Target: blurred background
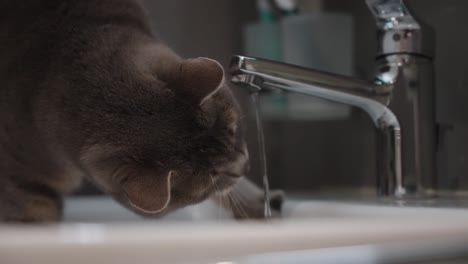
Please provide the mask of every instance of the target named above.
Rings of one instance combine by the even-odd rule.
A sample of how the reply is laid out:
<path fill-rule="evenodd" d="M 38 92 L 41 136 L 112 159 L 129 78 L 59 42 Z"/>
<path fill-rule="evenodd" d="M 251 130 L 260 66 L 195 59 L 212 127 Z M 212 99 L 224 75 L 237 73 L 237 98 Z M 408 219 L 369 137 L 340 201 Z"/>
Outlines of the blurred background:
<path fill-rule="evenodd" d="M 313 0 L 297 1 L 297 6 L 288 6 L 287 0 L 274 17 L 271 10 L 258 9 L 260 3 L 253 0 L 199 0 L 195 1 L 177 0 L 141 0 L 151 19 L 154 31 L 173 49 L 183 57 L 207 56 L 218 60 L 227 68 L 232 54 L 248 55 L 283 61 L 369 80 L 373 78 L 376 43 L 375 22 L 363 0 Z M 288 191 L 324 193 L 338 190 L 347 191 L 374 192 L 375 181 L 374 128 L 368 117 L 360 110 L 300 96 L 278 94 L 263 96 L 262 103 L 270 181 L 272 188 L 280 188 Z M 463 193 L 468 189 L 468 50 L 468 35 L 464 31 L 464 25 L 468 25 L 468 0 L 407 0 L 406 2 L 417 17 L 434 28 L 436 33 L 435 71 L 436 75 L 436 116 L 440 131 L 438 138 L 440 145 L 437 155 L 438 188 Z M 258 151 L 256 147 L 256 131 L 251 115 L 252 109 L 247 92 L 238 87 L 234 87 L 243 108 L 252 161 L 252 171 L 250 177 L 259 182 Z M 84 192 L 93 192 L 87 185 Z"/>

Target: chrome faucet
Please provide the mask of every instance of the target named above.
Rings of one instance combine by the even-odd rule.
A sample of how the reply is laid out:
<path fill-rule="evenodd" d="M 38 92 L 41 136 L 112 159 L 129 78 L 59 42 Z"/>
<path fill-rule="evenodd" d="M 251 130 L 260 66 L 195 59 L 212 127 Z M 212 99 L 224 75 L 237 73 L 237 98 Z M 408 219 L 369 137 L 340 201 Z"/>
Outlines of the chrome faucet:
<path fill-rule="evenodd" d="M 266 90 L 277 90 L 304 94 L 358 107 L 368 114 L 377 128 L 377 173 L 377 191 L 379 195 L 400 197 L 408 193 L 421 194 L 433 194 L 435 190 L 435 128 L 433 74 L 433 35 L 428 27 L 423 27 L 410 13 L 402 0 L 366 0 L 368 6 L 377 21 L 378 52 L 376 57 L 377 69 L 374 81 L 368 82 L 348 77 L 273 61 L 242 56 L 233 56 L 230 67 L 232 82 L 243 85 L 255 92 Z"/>

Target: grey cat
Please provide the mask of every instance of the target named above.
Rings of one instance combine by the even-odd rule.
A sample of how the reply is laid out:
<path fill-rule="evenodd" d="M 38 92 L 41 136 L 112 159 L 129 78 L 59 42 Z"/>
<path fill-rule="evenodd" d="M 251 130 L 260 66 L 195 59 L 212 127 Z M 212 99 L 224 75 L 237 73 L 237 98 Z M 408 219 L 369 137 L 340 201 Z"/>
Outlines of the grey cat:
<path fill-rule="evenodd" d="M 64 195 L 77 188 L 84 177 L 88 177 L 101 189 L 133 211 L 146 216 L 161 216 L 175 209 L 213 197 L 222 205 L 231 209 L 236 217 L 261 217 L 263 213 L 263 199 L 260 191 L 244 178 L 248 168 L 248 154 L 240 127 L 239 108 L 225 80 L 223 68 L 217 61 L 206 58 L 184 60 L 153 35 L 142 8 L 132 0 L 0 0 L 0 127 L 0 221 L 31 222 L 60 221 Z M 273 198 L 276 209 L 280 208 L 280 195 Z M 240 200 L 244 204 L 243 209 L 235 206 Z"/>

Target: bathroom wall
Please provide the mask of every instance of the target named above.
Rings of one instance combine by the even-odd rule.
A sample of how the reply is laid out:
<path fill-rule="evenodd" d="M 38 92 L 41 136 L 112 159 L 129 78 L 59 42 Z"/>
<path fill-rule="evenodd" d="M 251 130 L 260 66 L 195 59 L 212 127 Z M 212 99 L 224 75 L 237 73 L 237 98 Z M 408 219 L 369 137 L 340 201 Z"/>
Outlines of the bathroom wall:
<path fill-rule="evenodd" d="M 152 21 L 153 28 L 157 33 L 167 44 L 181 55 L 187 57 L 209 56 L 218 60 L 227 65 L 232 54 L 238 52 L 242 51 L 241 33 L 242 27 L 248 21 L 255 19 L 256 14 L 254 1 L 243 0 L 239 1 L 233 0 L 199 0 L 195 1 L 177 0 L 166 1 L 164 0 L 139 0 L 146 9 Z"/>

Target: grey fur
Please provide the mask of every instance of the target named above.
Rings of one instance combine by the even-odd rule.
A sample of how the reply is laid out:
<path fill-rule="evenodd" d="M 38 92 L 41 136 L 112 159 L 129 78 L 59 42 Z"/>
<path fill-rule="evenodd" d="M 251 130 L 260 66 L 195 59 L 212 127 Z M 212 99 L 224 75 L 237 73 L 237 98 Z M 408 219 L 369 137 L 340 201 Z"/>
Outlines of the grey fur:
<path fill-rule="evenodd" d="M 133 0 L 16 0 L 0 0 L 0 144 L 0 221 L 56 221 L 60 219 L 63 196 L 80 185 L 82 177 L 89 177 L 103 190 L 137 213 L 150 216 L 159 216 L 178 208 L 201 201 L 215 193 L 213 180 L 221 191 L 232 186 L 246 171 L 248 158 L 239 123 L 239 109 L 228 86 L 220 79 L 217 66 L 204 59 L 200 61 L 207 71 L 197 68 L 181 77 L 183 67 L 188 64 L 153 35 L 144 12 Z M 163 183 L 170 181 L 170 204 L 163 208 L 164 202 L 159 201 Z M 146 207 L 162 207 L 163 211 L 145 212 L 132 205 L 130 198 Z"/>

